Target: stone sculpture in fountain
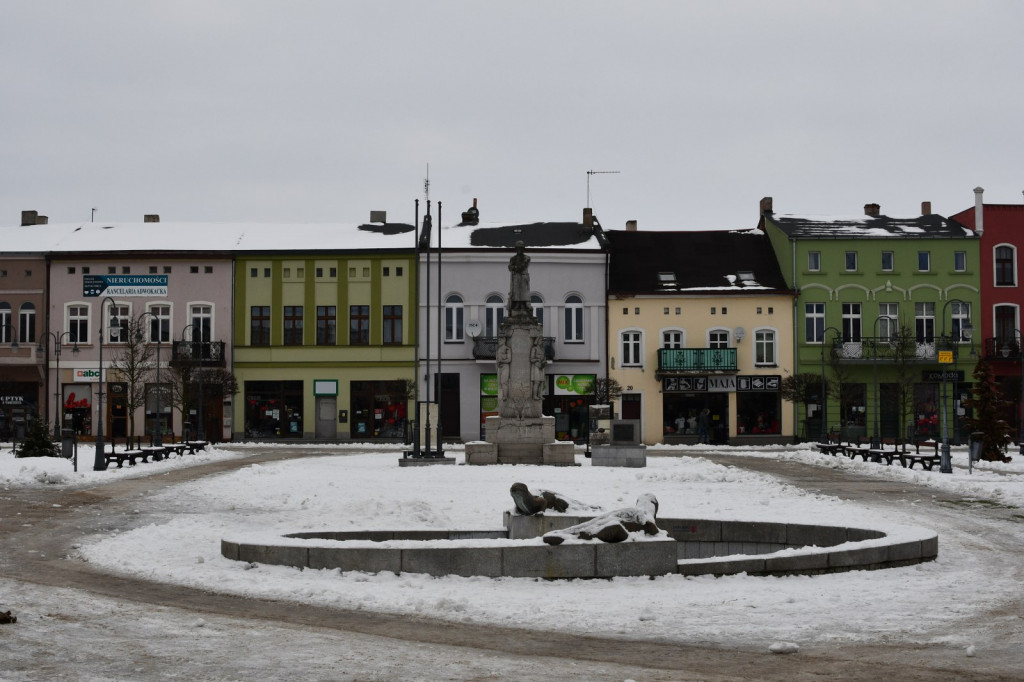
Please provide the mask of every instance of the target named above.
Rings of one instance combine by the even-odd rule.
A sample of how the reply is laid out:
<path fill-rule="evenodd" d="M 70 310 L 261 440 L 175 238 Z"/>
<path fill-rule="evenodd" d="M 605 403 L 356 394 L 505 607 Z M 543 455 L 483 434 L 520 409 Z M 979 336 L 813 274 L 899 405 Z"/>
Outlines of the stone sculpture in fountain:
<path fill-rule="evenodd" d="M 515 244 L 516 252 L 509 262 L 510 281 L 508 313 L 499 328 L 495 358 L 499 389 L 498 402 L 498 415 L 486 418 L 486 442 L 466 444 L 467 464 L 487 464 L 494 463 L 571 465 L 575 464 L 573 443 L 555 441 L 554 417 L 541 414 L 546 382 L 545 367 L 548 363 L 542 329 L 532 312 L 529 265 L 531 260 L 522 241 Z"/>

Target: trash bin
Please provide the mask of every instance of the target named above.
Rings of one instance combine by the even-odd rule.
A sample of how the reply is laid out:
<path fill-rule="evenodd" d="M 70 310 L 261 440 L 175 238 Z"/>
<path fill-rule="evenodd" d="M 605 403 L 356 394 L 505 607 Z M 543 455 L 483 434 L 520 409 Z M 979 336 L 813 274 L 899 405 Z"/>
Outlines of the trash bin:
<path fill-rule="evenodd" d="M 969 447 L 969 455 L 971 462 L 980 461 L 983 449 L 983 443 L 982 441 L 984 434 L 983 432 L 972 432 Z"/>
<path fill-rule="evenodd" d="M 61 442 L 61 454 L 63 458 L 68 459 L 73 458 L 76 441 L 76 432 L 72 429 L 63 429 L 61 433 L 62 437 Z"/>

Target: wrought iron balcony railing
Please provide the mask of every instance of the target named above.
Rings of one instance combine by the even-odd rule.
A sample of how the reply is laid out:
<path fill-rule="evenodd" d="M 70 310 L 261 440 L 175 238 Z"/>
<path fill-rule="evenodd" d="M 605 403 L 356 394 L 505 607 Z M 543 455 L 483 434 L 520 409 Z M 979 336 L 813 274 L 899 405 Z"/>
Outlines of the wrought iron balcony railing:
<path fill-rule="evenodd" d="M 737 372 L 737 350 L 733 348 L 687 348 L 675 349 L 663 348 L 658 350 L 658 373 L 664 375 L 676 373 L 718 372 Z"/>
<path fill-rule="evenodd" d="M 840 361 L 863 362 L 891 362 L 903 359 L 905 361 L 936 362 L 939 350 L 958 350 L 960 355 L 969 354 L 969 344 L 963 343 L 957 346 L 949 335 L 945 337 L 934 337 L 930 339 L 913 340 L 902 346 L 897 339 L 890 337 L 863 337 L 856 341 L 847 341 L 828 339 L 824 347 L 826 357 Z"/>
<path fill-rule="evenodd" d="M 225 342 L 219 341 L 202 342 L 198 341 L 174 341 L 172 347 L 171 364 L 201 365 L 205 367 L 225 367 Z"/>
<path fill-rule="evenodd" d="M 989 361 L 1018 361 L 1022 359 L 1022 348 L 1021 339 L 1014 337 L 1002 338 L 996 337 L 983 340 L 983 357 Z"/>
<path fill-rule="evenodd" d="M 476 359 L 496 359 L 498 337 L 476 337 L 473 341 L 473 357 Z M 553 361 L 555 358 L 555 341 L 554 337 L 543 337 L 544 344 L 545 356 L 548 361 Z"/>

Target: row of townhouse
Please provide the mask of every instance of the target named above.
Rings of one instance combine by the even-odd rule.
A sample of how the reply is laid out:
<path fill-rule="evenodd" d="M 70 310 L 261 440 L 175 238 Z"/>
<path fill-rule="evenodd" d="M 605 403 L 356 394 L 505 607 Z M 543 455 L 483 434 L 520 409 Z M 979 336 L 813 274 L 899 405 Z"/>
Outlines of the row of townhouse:
<path fill-rule="evenodd" d="M 548 360 L 544 412 L 555 416 L 558 439 L 585 440 L 597 379 L 614 379 L 623 390 L 614 407 L 623 418 L 640 420 L 644 442 L 696 442 L 702 413 L 707 411 L 711 440 L 765 444 L 841 432 L 844 437 L 941 437 L 943 406 L 958 437 L 975 358 L 989 359 L 1006 393 L 1021 396 L 1019 248 L 1024 240 L 1024 206 L 984 204 L 979 188 L 975 206 L 947 219 L 922 206 L 921 216 L 890 218 L 872 203 L 854 217 L 775 214 L 770 197 L 762 200 L 758 226 L 739 231 L 676 231 L 604 230 L 588 208 L 580 221 L 482 225 L 475 204 L 457 222 L 416 215 L 409 223 L 390 222 L 380 213 L 361 225 L 167 223 L 148 215 L 143 222 L 53 224 L 29 210 L 18 227 L 2 228 L 0 280 L 0 437 L 32 412 L 87 437 L 145 432 L 196 433 L 211 439 L 403 440 L 410 437 L 419 400 L 421 430 L 429 418 L 446 440 L 483 439 L 485 419 L 496 411 L 495 340 L 508 303 L 508 260 L 521 240 L 531 257 L 532 306 L 544 332 Z M 810 377 L 800 401 L 784 401 L 782 387 L 793 376 Z M 134 380 L 124 358 L 142 348 L 151 371 Z M 1020 426 L 1016 404 L 1005 419 Z"/>

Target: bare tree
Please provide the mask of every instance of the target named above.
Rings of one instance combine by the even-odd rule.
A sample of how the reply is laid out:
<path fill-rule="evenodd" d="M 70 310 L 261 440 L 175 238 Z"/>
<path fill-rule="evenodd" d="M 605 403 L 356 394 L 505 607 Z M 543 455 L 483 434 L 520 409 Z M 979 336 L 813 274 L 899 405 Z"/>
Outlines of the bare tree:
<path fill-rule="evenodd" d="M 126 384 L 125 402 L 129 420 L 129 437 L 135 438 L 135 415 L 138 408 L 146 405 L 146 383 L 156 366 L 154 361 L 155 349 L 146 342 L 145 334 L 146 326 L 141 318 L 129 318 L 121 322 L 120 340 L 122 344 L 114 356 L 111 366 L 121 377 Z"/>

